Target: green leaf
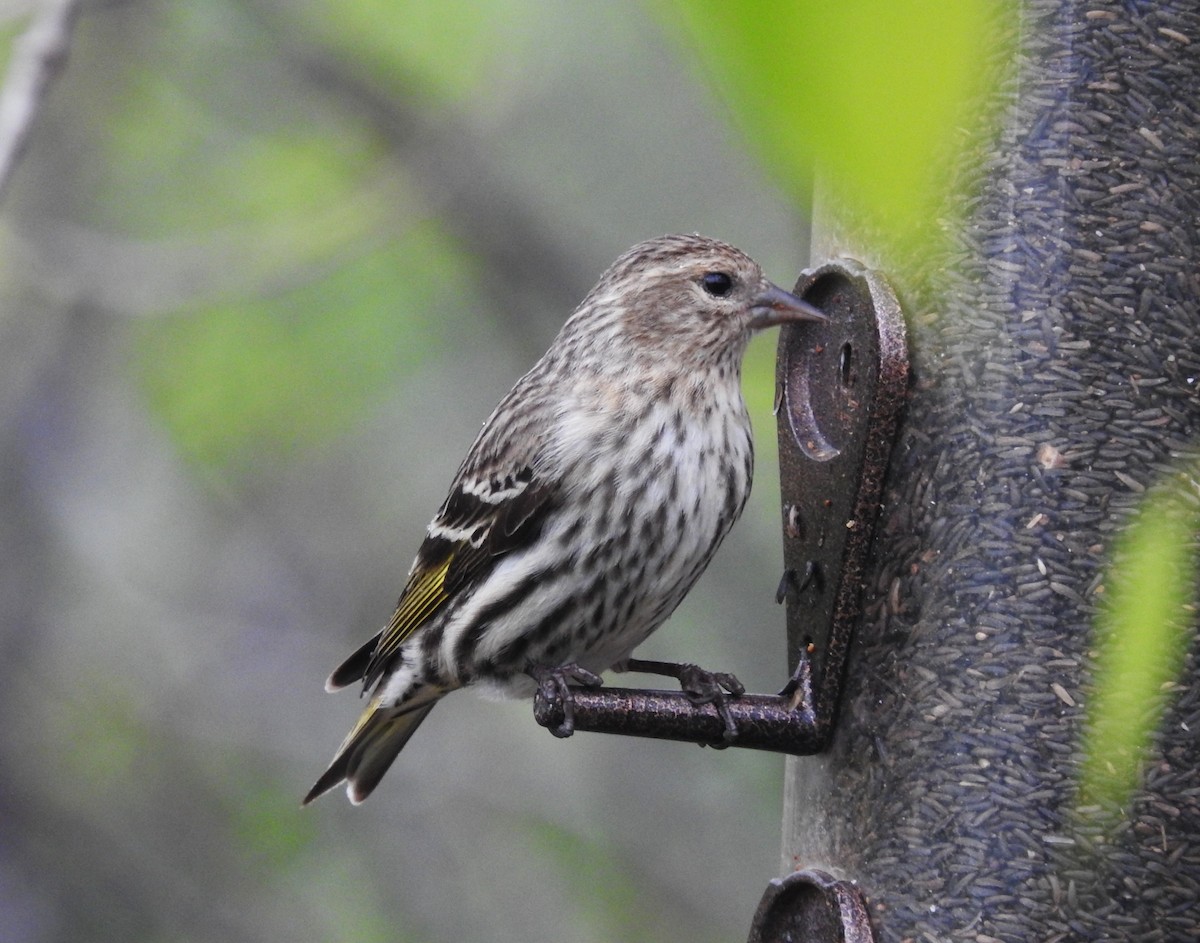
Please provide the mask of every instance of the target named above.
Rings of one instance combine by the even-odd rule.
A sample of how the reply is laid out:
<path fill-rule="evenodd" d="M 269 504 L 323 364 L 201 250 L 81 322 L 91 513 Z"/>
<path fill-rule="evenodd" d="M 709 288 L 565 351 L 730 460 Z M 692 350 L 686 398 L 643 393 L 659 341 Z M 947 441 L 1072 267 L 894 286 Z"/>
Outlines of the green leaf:
<path fill-rule="evenodd" d="M 848 207 L 868 233 L 884 233 L 896 246 L 930 237 L 946 199 L 948 160 L 981 117 L 980 103 L 1005 59 L 1003 16 L 1014 8 L 985 0 L 933 3 L 914 0 L 804 0 L 785 4 L 760 0 L 665 0 L 659 5 L 666 23 L 682 32 L 700 67 L 729 105 L 732 119 L 797 206 L 808 206 L 814 164 L 827 194 Z"/>
<path fill-rule="evenodd" d="M 1167 700 L 1181 673 L 1188 646 L 1196 630 L 1197 539 L 1200 532 L 1200 483 L 1193 475 L 1180 473 L 1150 492 L 1116 546 L 1107 602 L 1096 623 L 1097 648 L 1080 787 L 1080 805 L 1086 807 L 1097 805 L 1107 814 L 1127 809 L 1138 785 L 1142 769 L 1152 750 L 1154 734 L 1160 727 Z"/>

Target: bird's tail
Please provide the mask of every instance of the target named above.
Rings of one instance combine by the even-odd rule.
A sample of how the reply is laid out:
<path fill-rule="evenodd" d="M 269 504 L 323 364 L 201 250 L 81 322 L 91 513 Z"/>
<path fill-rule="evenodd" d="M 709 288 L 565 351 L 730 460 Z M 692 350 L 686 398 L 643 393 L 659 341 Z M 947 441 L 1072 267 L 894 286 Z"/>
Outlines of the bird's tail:
<path fill-rule="evenodd" d="M 301 802 L 305 805 L 343 782 L 347 782 L 347 795 L 352 803 L 358 804 L 364 801 L 378 784 L 406 743 L 443 693 L 427 689 L 401 705 L 380 707 L 380 697 L 373 698 L 339 749 L 330 765 Z"/>

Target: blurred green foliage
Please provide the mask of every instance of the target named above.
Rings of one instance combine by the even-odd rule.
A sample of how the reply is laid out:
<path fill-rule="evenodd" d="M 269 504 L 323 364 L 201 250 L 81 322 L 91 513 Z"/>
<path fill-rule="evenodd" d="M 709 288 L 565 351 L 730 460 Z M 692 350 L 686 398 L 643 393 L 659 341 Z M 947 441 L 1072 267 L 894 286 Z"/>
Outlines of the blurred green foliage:
<path fill-rule="evenodd" d="M 1197 621 L 1197 577 L 1200 572 L 1200 479 L 1193 469 L 1174 473 L 1147 494 L 1132 523 L 1123 532 L 1114 549 L 1106 602 L 1097 621 L 1097 646 L 1093 694 L 1088 706 L 1088 727 L 1084 743 L 1085 760 L 1080 781 L 1080 804 L 1084 807 L 1098 806 L 1105 818 L 1119 815 L 1128 808 L 1136 791 L 1172 690 L 1177 686 Z"/>
<path fill-rule="evenodd" d="M 437 3 L 413 2 L 398 5 L 388 0 L 348 0 L 332 12 L 328 3 L 310 1 L 297 4 L 298 21 L 321 46 L 354 63 L 379 82 L 418 97 L 426 106 L 470 105 L 470 100 L 487 90 L 487 80 L 497 66 L 517 55 L 536 7 L 511 0 L 443 0 Z"/>
<path fill-rule="evenodd" d="M 992 64 L 1007 61 L 1002 19 L 1015 13 L 1016 5 L 973 0 L 936 4 L 918 0 L 777 3 L 766 0 L 663 0 L 659 6 L 664 22 L 683 31 L 705 74 L 722 94 L 732 119 L 797 207 L 809 205 L 814 165 L 819 167 L 823 192 L 848 210 L 870 236 L 883 242 L 877 249 L 926 244 L 937 231 L 937 217 L 947 212 L 950 169 L 959 163 L 966 130 L 976 131 L 990 116 L 982 107 L 998 76 Z"/>
<path fill-rule="evenodd" d="M 139 346 L 140 368 L 152 407 L 166 421 L 184 455 L 201 464 L 213 466 L 237 465 L 252 455 L 273 457 L 297 447 L 319 443 L 352 428 L 372 400 L 439 347 L 442 332 L 430 314 L 453 296 L 464 297 L 460 287 L 467 264 L 432 222 L 406 238 L 393 240 L 294 287 L 265 298 L 222 303 L 186 317 L 165 318 L 145 326 Z"/>
<path fill-rule="evenodd" d="M 569 914 L 576 926 L 564 922 L 562 930 L 564 939 L 608 939 L 635 943 L 661 940 L 670 933 L 665 914 L 652 907 L 641 886 L 638 863 L 621 854 L 601 837 L 585 835 L 550 819 L 540 819 L 522 823 L 521 832 L 528 840 L 533 855 L 561 873 L 573 875 L 572 883 L 581 888 L 603 888 L 603 894 L 580 894 L 570 907 L 563 907 L 564 918 Z"/>
<path fill-rule="evenodd" d="M 13 17 L 0 22 L 0 76 L 7 69 L 12 58 L 18 39 L 28 27 L 27 17 Z"/>
<path fill-rule="evenodd" d="M 119 105 L 107 126 L 103 211 L 109 223 L 141 239 L 187 239 L 198 253 L 230 253 L 255 287 L 257 297 L 232 292 L 144 322 L 138 332 L 137 367 L 153 409 L 186 457 L 211 472 L 234 470 L 334 438 L 353 426 L 372 402 L 424 359 L 438 353 L 443 336 L 438 315 L 470 305 L 471 261 L 409 195 L 401 164 L 389 162 L 381 139 L 349 115 L 323 114 L 319 123 L 296 102 L 281 98 L 274 108 L 244 94 L 245 75 L 211 78 L 205 49 L 230 41 L 230 23 L 217 6 L 174 5 L 162 11 L 144 60 L 130 64 L 122 77 Z M 376 2 L 357 2 L 332 17 L 312 3 L 302 9 L 334 49 L 359 55 L 386 79 L 429 90 L 433 98 L 462 98 L 479 77 L 449 53 L 487 44 L 487 17 L 464 17 L 469 27 L 412 29 L 434 16 L 434 6 L 417 4 L 405 16 L 387 15 Z M 248 22 L 235 32 L 243 41 L 254 32 Z M 261 82 L 283 81 L 264 66 Z M 481 47 L 473 63 L 488 60 Z"/>

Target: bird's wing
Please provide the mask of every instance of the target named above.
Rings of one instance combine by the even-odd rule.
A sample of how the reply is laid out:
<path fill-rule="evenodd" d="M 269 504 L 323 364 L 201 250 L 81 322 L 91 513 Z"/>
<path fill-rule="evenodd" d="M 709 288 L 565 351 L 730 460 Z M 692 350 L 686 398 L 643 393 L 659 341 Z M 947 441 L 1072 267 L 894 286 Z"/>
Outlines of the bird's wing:
<path fill-rule="evenodd" d="M 403 643 L 457 594 L 470 590 L 485 579 L 500 557 L 532 542 L 556 504 L 557 487 L 537 477 L 529 464 L 508 471 L 474 475 L 464 468 L 428 529 L 394 613 L 384 631 L 361 648 L 331 675 L 327 687 L 335 689 L 362 679 L 365 691 L 389 671 Z"/>

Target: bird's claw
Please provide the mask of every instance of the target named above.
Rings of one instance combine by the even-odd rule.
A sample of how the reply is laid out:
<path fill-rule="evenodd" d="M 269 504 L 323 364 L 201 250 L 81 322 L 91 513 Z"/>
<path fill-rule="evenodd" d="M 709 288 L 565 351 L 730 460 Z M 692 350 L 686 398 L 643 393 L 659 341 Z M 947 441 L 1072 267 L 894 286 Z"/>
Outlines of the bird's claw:
<path fill-rule="evenodd" d="M 713 704 L 723 724 L 722 743 L 713 745 L 719 749 L 726 747 L 736 739 L 738 731 L 727 702 L 728 696 L 738 697 L 745 693 L 745 686 L 731 673 L 710 671 L 693 664 L 680 664 L 678 678 L 683 692 L 694 705 Z"/>
<path fill-rule="evenodd" d="M 574 663 L 569 663 L 558 667 L 534 666 L 530 667 L 527 672 L 538 685 L 537 696 L 562 715 L 562 721 L 548 728 L 554 737 L 565 738 L 572 736 L 574 732 L 574 700 L 570 685 L 572 681 L 587 687 L 598 687 L 602 685 L 601 677 Z"/>
<path fill-rule="evenodd" d="M 737 697 L 745 693 L 745 686 L 731 673 L 710 671 L 690 663 L 678 663 L 639 659 L 631 657 L 613 666 L 615 670 L 655 674 L 677 679 L 683 692 L 694 705 L 713 704 L 723 725 L 722 742 L 713 746 L 719 749 L 727 746 L 736 739 L 738 730 L 727 703 L 728 696 Z"/>

